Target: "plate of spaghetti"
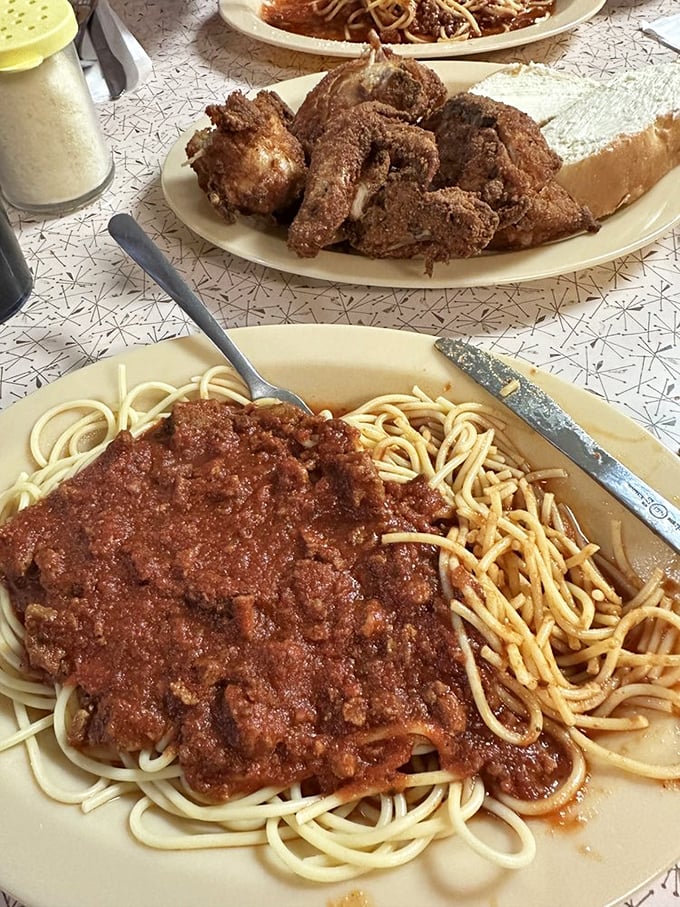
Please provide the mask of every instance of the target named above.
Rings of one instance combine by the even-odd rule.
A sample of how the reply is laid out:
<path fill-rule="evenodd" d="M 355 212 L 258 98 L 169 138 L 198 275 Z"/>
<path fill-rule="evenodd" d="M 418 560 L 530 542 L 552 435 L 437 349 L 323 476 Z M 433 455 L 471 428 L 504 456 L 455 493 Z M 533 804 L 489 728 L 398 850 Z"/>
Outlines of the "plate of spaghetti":
<path fill-rule="evenodd" d="M 102 361 L 41 390 L 1 414 L 5 486 L 0 497 L 0 789 L 3 801 L 1 886 L 36 907 L 162 903 L 171 907 L 234 903 L 405 905 L 552 903 L 556 907 L 614 904 L 678 856 L 677 721 L 680 650 L 679 560 L 608 496 L 435 352 L 429 336 L 352 326 L 290 325 L 237 329 L 234 339 L 268 377 L 301 393 L 318 415 L 248 401 L 243 385 L 203 338 L 172 340 Z M 605 403 L 525 364 L 518 363 L 614 454 L 670 498 L 677 489 L 680 469 L 669 451 Z M 31 852 L 40 840 L 39 872 Z"/>
<path fill-rule="evenodd" d="M 378 3 L 369 3 L 365 0 L 306 0 L 302 2 L 290 0 L 219 0 L 219 12 L 225 22 L 238 31 L 263 42 L 288 49 L 327 56 L 358 57 L 370 29 L 376 30 L 384 44 L 389 44 L 400 54 L 423 59 L 474 55 L 524 45 L 568 31 L 591 18 L 603 7 L 605 0 L 505 0 L 499 3 L 461 3 L 442 0 L 432 3 L 422 0 L 413 0 L 406 4 L 383 0 Z"/>

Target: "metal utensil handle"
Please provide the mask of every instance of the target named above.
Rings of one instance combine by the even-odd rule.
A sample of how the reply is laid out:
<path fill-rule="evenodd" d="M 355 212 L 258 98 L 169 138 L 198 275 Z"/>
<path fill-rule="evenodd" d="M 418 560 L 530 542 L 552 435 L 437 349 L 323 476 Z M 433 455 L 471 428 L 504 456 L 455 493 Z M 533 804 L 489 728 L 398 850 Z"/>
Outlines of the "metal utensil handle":
<path fill-rule="evenodd" d="M 442 337 L 435 342 L 435 347 L 467 374 L 595 480 L 676 552 L 680 554 L 680 510 L 598 445 L 555 401 L 536 384 L 497 357 L 465 342 Z M 515 382 L 516 389 L 505 397 L 502 392 Z"/>
<path fill-rule="evenodd" d="M 255 396 L 257 387 L 267 383 L 229 337 L 200 300 L 189 288 L 174 268 L 135 220 L 129 214 L 121 213 L 113 216 L 109 221 L 108 228 L 111 235 L 116 241 L 141 268 L 150 274 L 158 284 L 201 329 L 230 362 L 245 381 L 252 395 Z"/>
<path fill-rule="evenodd" d="M 126 89 L 127 85 L 126 75 L 124 66 L 114 53 L 107 38 L 99 17 L 100 8 L 98 4 L 94 9 L 86 28 L 96 55 L 100 64 L 101 72 L 108 89 L 110 98 L 116 101 Z"/>

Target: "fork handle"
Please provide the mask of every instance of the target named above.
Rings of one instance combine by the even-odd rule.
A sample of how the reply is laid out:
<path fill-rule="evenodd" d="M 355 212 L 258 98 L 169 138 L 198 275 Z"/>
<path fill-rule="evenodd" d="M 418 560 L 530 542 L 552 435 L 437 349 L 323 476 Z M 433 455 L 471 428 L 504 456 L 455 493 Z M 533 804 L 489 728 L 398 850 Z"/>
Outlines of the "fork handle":
<path fill-rule="evenodd" d="M 109 233 L 121 247 L 177 304 L 225 356 L 245 382 L 253 398 L 257 396 L 258 389 L 267 383 L 229 337 L 202 302 L 192 291 L 156 245 L 135 220 L 129 214 L 121 213 L 113 216 L 108 225 Z"/>

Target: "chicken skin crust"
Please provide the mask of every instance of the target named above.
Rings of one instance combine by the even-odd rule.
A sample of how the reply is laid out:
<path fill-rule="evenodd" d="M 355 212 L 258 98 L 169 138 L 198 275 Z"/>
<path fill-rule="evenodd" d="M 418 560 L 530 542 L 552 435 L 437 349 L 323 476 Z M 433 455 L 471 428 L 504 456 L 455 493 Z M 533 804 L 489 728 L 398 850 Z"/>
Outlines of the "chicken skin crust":
<path fill-rule="evenodd" d="M 187 144 L 186 152 L 190 165 L 196 173 L 199 185 L 213 206 L 227 223 L 235 223 L 238 214 L 269 216 L 275 220 L 278 213 L 287 211 L 302 195 L 307 173 L 304 151 L 299 142 L 288 130 L 294 116 L 289 108 L 274 92 L 262 91 L 251 101 L 239 91 L 234 91 L 222 105 L 210 105 L 205 109 L 214 127 L 197 131 Z"/>
<path fill-rule="evenodd" d="M 361 219 L 350 224 L 347 237 L 352 248 L 371 258 L 396 258 L 405 259 L 420 256 L 424 257 L 426 274 L 432 276 L 434 262 L 447 262 L 454 258 L 468 258 L 477 254 L 486 247 L 495 233 L 498 223 L 498 216 L 488 205 L 473 194 L 455 187 L 429 191 L 412 182 L 397 181 L 386 185 L 375 197 Z"/>
<path fill-rule="evenodd" d="M 582 232 L 596 233 L 600 228 L 600 224 L 593 216 L 588 208 L 578 204 L 555 180 L 551 180 L 537 192 L 528 193 L 528 208 L 517 222 L 497 231 L 487 247 L 491 250 L 500 251 L 519 250 L 529 248 Z"/>
<path fill-rule="evenodd" d="M 314 146 L 302 203 L 288 231 L 288 247 L 301 257 L 314 258 L 321 249 L 345 238 L 345 222 L 359 219 L 375 194 L 387 182 L 406 180 L 423 187 L 429 184 L 440 163 L 433 135 L 404 121 L 398 111 L 376 102 L 365 102 L 335 115 Z"/>
<path fill-rule="evenodd" d="M 500 230 L 518 221 L 529 207 L 528 194 L 540 190 L 559 170 L 561 163 L 559 156 L 549 148 L 536 122 L 520 110 L 482 96 L 460 93 L 450 98 L 445 105 L 422 123 L 423 128 L 432 131 L 435 136 L 440 156 L 440 168 L 433 181 L 433 188 L 456 186 L 476 194 L 498 213 Z"/>
<path fill-rule="evenodd" d="M 357 59 L 341 64 L 326 74 L 309 93 L 296 113 L 291 130 L 301 142 L 308 155 L 333 116 L 342 111 L 368 101 L 380 102 L 400 111 L 407 120 L 414 122 L 431 114 L 446 101 L 447 93 L 445 85 L 434 71 L 415 60 L 400 57 L 378 43 L 372 42 L 367 52 Z"/>

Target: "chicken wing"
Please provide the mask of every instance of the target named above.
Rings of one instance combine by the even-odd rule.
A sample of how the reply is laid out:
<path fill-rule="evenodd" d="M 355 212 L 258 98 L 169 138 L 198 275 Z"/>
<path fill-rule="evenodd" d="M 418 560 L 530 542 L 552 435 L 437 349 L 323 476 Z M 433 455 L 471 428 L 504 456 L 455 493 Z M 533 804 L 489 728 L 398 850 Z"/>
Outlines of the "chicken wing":
<path fill-rule="evenodd" d="M 426 274 L 432 275 L 434 261 L 447 262 L 453 258 L 467 258 L 477 254 L 488 245 L 498 226 L 498 215 L 474 194 L 455 187 L 428 191 L 413 182 L 398 181 L 387 184 L 374 198 L 360 219 L 352 222 L 348 227 L 347 238 L 352 247 L 363 254 L 373 258 L 398 258 L 403 259 L 424 256 Z"/>
<path fill-rule="evenodd" d="M 487 248 L 495 250 L 515 250 L 532 247 L 563 238 L 581 232 L 597 232 L 601 226 L 588 209 L 577 202 L 555 180 L 550 180 L 540 191 L 528 193 L 528 208 L 517 222 L 498 230 Z"/>
<path fill-rule="evenodd" d="M 288 247 L 302 257 L 315 257 L 321 249 L 344 238 L 346 221 L 358 220 L 373 196 L 388 181 L 407 180 L 426 187 L 437 169 L 439 161 L 434 137 L 418 127 L 405 122 L 395 109 L 373 102 L 366 102 L 335 114 L 316 143 L 312 154 L 303 200 L 288 232 Z"/>

